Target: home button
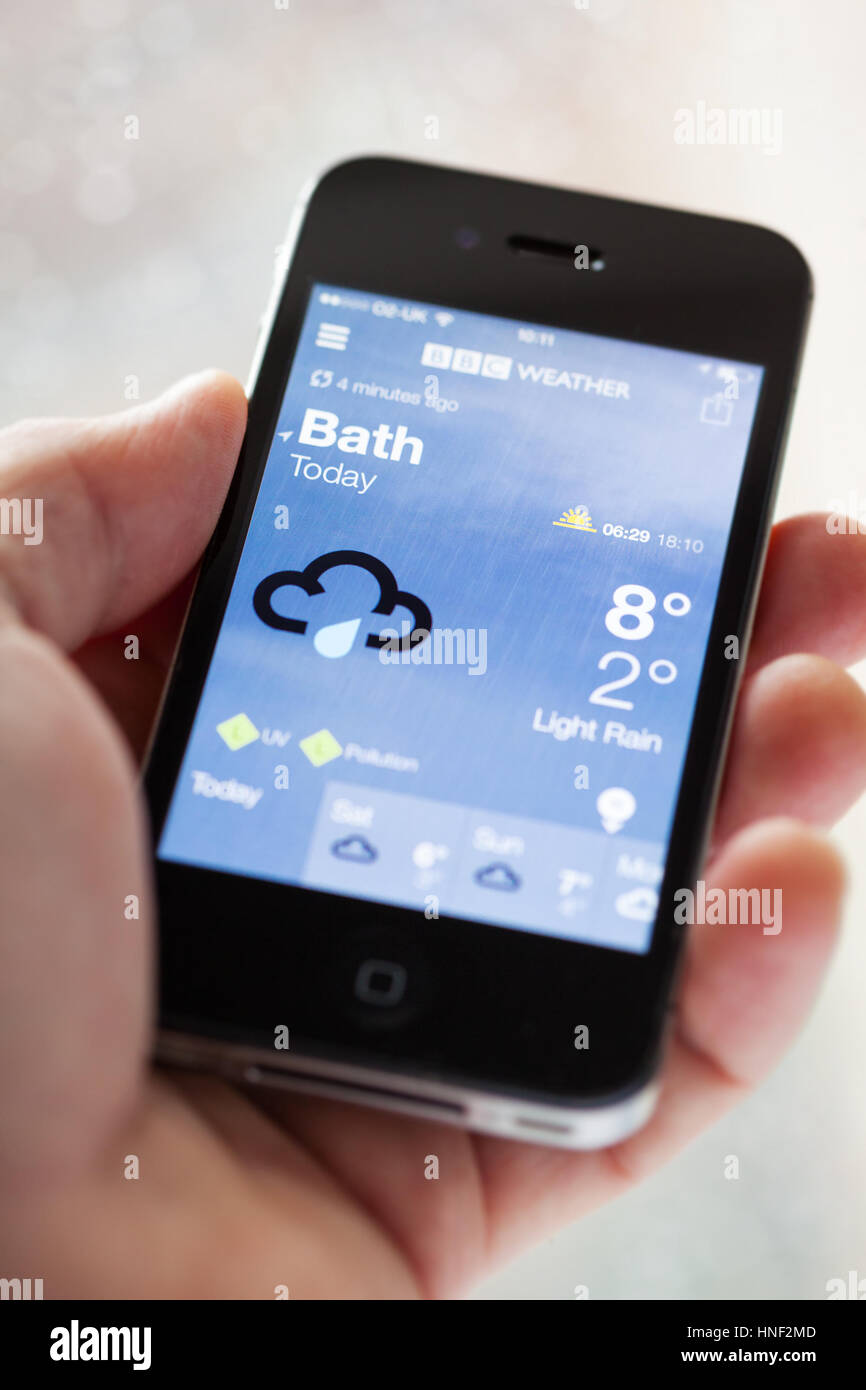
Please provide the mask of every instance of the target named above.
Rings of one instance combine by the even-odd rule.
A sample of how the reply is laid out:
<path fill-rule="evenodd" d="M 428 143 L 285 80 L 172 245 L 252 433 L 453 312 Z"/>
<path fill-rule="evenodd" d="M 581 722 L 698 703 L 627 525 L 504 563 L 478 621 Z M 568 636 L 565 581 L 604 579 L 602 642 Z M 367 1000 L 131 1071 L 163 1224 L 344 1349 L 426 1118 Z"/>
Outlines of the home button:
<path fill-rule="evenodd" d="M 402 1001 L 407 987 L 408 975 L 405 967 L 397 962 L 371 958 L 363 961 L 357 971 L 354 983 L 354 995 L 361 1003 L 382 1007 L 394 1007 Z"/>

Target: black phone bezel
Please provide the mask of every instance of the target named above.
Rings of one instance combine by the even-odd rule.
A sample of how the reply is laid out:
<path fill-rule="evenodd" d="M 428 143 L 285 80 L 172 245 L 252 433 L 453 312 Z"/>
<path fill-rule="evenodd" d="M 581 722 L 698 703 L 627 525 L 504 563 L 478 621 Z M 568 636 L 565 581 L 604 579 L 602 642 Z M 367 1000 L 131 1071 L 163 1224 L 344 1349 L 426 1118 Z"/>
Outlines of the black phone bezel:
<path fill-rule="evenodd" d="M 323 176 L 309 202 L 250 401 L 249 425 L 228 497 L 202 564 L 144 778 L 157 843 L 219 628 L 270 443 L 312 283 L 317 282 L 673 348 L 762 365 L 765 373 L 724 565 L 696 706 L 652 946 L 645 956 L 446 917 L 430 922 L 410 910 L 159 860 L 155 861 L 160 919 L 160 1025 L 175 1032 L 273 1050 L 275 1026 L 289 1026 L 292 1053 L 567 1106 L 607 1104 L 646 1085 L 656 1065 L 683 929 L 673 921 L 673 890 L 695 880 L 703 853 L 790 417 L 812 292 L 808 265 L 790 241 L 767 229 L 743 223 L 384 157 L 344 162 Z M 402 1005 L 390 1010 L 359 1003 L 352 990 L 357 964 L 368 957 L 401 961 L 411 983 Z M 578 273 L 558 260 L 515 255 L 507 240 L 515 236 L 600 248 L 605 270 Z M 732 633 L 741 640 L 741 662 L 726 659 L 724 638 Z M 574 1029 L 589 1026 L 590 1047 L 575 1048 Z M 471 227 L 477 239 L 456 235 Z"/>

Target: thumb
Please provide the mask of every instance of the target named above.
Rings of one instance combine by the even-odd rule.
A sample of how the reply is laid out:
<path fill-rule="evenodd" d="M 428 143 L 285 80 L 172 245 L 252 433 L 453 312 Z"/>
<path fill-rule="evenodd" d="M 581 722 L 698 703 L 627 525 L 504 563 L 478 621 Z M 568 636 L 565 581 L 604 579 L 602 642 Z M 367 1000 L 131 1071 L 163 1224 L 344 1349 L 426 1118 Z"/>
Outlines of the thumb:
<path fill-rule="evenodd" d="M 247 407 L 241 386 L 225 373 L 207 372 L 182 382 L 152 403 L 99 419 L 26 421 L 0 432 L 0 495 L 10 516 L 27 514 L 31 535 L 0 533 L 0 583 L 9 604 L 19 617 L 70 650 L 150 607 L 170 591 L 194 566 L 214 526 L 239 452 Z"/>
<path fill-rule="evenodd" d="M 0 433 L 0 496 L 43 500 L 44 544 L 25 546 L 19 535 L 0 535 L 0 763 L 4 772 L 0 805 L 0 1192 L 13 1193 L 69 1179 L 92 1161 L 139 1100 L 150 1029 L 152 958 L 148 840 L 130 757 L 92 690 L 49 638 L 72 649 L 158 600 L 193 566 L 216 518 L 239 448 L 245 413 L 244 393 L 231 378 L 212 372 L 176 388 L 153 404 L 102 420 L 27 422 Z"/>

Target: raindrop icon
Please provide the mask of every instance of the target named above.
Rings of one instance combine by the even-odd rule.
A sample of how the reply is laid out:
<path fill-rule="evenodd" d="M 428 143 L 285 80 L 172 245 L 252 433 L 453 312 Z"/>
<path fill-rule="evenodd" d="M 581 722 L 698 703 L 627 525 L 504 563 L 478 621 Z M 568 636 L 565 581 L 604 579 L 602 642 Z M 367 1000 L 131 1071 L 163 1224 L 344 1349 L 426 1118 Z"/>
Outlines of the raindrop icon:
<path fill-rule="evenodd" d="M 356 618 L 321 628 L 315 635 L 313 644 L 318 653 L 328 658 L 338 658 L 347 654 L 351 648 L 362 619 Z"/>

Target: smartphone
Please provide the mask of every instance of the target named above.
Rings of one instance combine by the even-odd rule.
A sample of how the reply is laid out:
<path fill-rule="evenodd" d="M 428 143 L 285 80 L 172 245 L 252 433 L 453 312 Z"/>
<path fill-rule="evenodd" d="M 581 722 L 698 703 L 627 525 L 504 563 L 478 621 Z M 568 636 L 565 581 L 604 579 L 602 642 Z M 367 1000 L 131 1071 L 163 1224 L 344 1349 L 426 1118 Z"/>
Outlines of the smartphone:
<path fill-rule="evenodd" d="M 201 568 L 151 747 L 146 778 L 153 823 L 160 916 L 160 1058 L 256 1085 L 284 1086 L 452 1122 L 475 1130 L 579 1149 L 615 1144 L 652 1114 L 682 939 L 673 895 L 696 881 L 707 841 L 737 682 L 743 668 L 811 298 L 809 267 L 788 239 L 755 225 L 389 158 L 368 157 L 332 168 L 302 202 L 255 356 L 247 434 L 227 501 Z"/>

